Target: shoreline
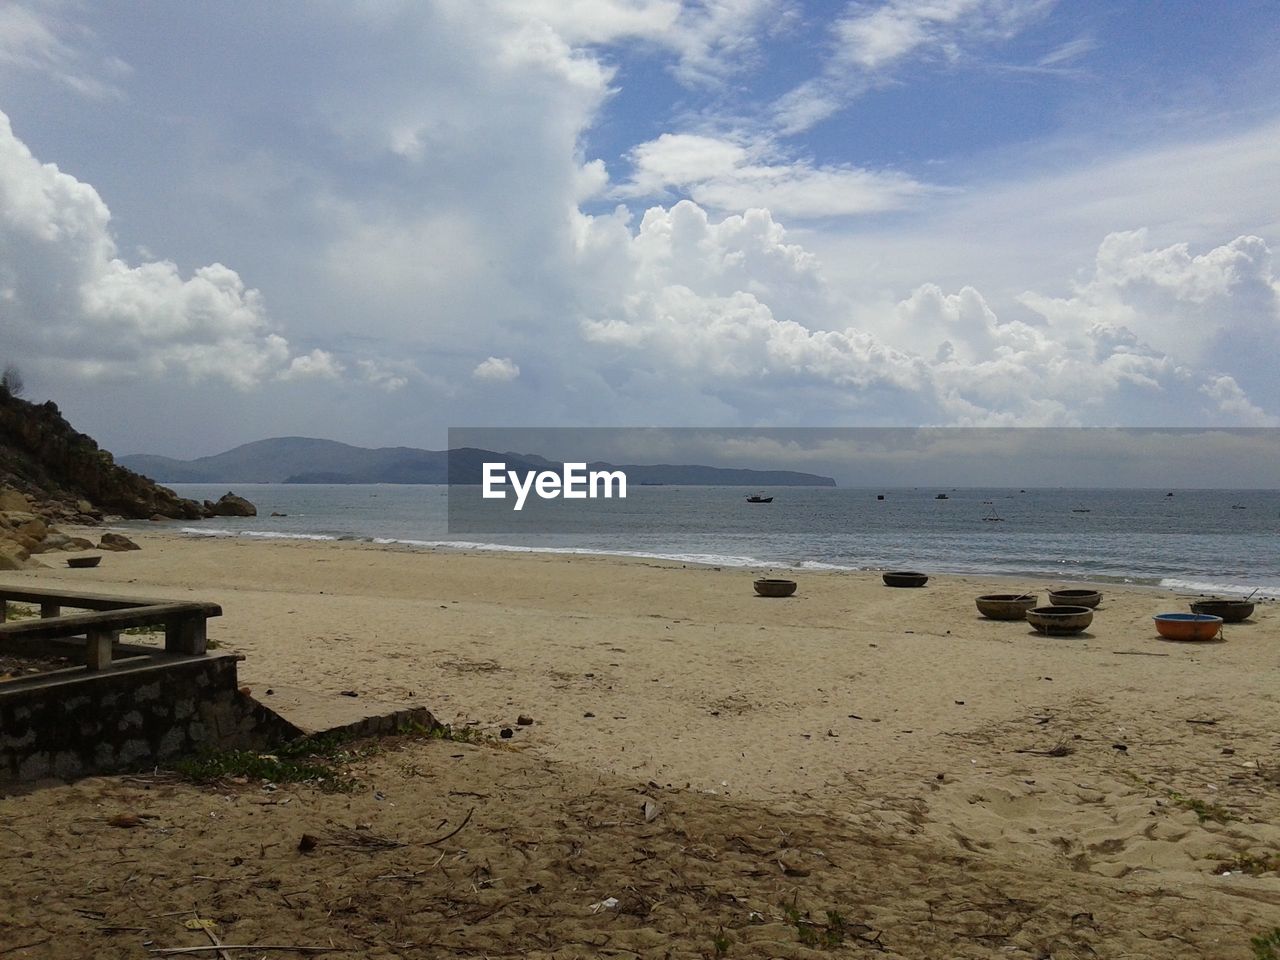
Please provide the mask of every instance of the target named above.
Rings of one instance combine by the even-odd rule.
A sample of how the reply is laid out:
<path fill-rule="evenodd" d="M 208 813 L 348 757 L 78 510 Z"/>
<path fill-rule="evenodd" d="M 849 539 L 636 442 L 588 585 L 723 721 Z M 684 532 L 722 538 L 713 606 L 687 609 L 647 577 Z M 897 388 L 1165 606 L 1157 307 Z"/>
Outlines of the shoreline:
<path fill-rule="evenodd" d="M 443 552 L 470 555 L 508 554 L 513 555 L 541 555 L 663 562 L 698 567 L 777 571 L 808 574 L 825 573 L 879 573 L 904 567 L 891 565 L 875 566 L 842 565 L 815 560 L 771 560 L 754 557 L 698 553 L 659 552 L 582 547 L 542 546 L 468 540 L 424 539 L 302 533 L 282 531 L 184 527 L 180 529 L 153 529 L 136 525 L 106 523 L 100 527 L 133 536 L 166 537 L 178 540 L 240 540 L 265 543 L 318 543 L 351 544 L 403 552 Z M 1248 596 L 1264 602 L 1280 599 L 1280 592 L 1252 586 L 1168 577 L 1159 578 L 1063 572 L 962 569 L 933 564 L 927 572 L 931 576 L 974 577 L 1004 581 L 1039 579 L 1123 589 L 1148 589 L 1175 592 L 1179 595 L 1241 597 Z M 100 528 L 77 528 L 76 535 L 91 535 Z"/>

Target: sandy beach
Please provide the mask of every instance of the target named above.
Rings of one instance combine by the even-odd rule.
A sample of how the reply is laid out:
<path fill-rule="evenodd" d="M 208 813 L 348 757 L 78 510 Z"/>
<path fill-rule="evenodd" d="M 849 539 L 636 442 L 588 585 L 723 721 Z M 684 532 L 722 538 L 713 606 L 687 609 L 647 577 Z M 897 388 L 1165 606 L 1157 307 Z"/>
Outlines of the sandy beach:
<path fill-rule="evenodd" d="M 169 776 L 93 779 L 0 798 L 1 951 L 10 956 L 144 956 L 147 947 L 211 945 L 204 932 L 182 925 L 198 908 L 224 942 L 335 946 L 355 956 L 817 956 L 831 951 L 897 957 L 1253 957 L 1248 939 L 1280 925 L 1280 770 L 1275 766 L 1280 710 L 1275 684 L 1280 624 L 1273 604 L 1211 645 L 1161 642 L 1149 618 L 1187 603 L 1159 590 L 1107 586 L 1092 627 L 1080 638 L 1039 637 L 1025 624 L 981 620 L 972 601 L 979 593 L 1046 589 L 1066 584 L 935 575 L 923 590 L 889 590 L 874 573 L 764 571 L 585 556 L 397 550 L 356 543 L 258 542 L 146 533 L 139 552 L 112 554 L 98 569 L 4 573 L 4 582 L 219 602 L 225 613 L 210 629 L 222 648 L 245 654 L 240 678 L 266 704 L 274 684 L 428 707 L 441 721 L 493 737 L 474 744 L 404 737 L 353 764 L 366 790 L 334 795 L 301 785 L 192 785 Z M 754 597 L 750 581 L 758 574 L 795 576 L 799 593 L 783 601 Z M 332 839 L 355 825 L 406 845 L 376 849 Z M 109 824 L 120 812 L 144 815 L 134 829 Z M 325 840 L 311 853 L 296 849 L 304 831 Z M 464 830 L 432 845 L 471 812 Z"/>

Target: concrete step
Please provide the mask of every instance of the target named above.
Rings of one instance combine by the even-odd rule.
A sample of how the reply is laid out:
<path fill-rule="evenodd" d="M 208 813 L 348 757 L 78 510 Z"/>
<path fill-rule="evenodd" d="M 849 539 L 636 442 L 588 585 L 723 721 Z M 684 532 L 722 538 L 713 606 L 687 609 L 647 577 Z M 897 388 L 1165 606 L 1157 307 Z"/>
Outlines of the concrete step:
<path fill-rule="evenodd" d="M 354 697 L 314 691 L 299 687 L 258 683 L 251 689 L 250 696 L 263 706 L 277 714 L 307 735 L 338 733 L 353 737 L 368 736 L 393 733 L 405 725 L 436 726 L 438 722 L 426 707 L 389 703 L 362 696 Z"/>

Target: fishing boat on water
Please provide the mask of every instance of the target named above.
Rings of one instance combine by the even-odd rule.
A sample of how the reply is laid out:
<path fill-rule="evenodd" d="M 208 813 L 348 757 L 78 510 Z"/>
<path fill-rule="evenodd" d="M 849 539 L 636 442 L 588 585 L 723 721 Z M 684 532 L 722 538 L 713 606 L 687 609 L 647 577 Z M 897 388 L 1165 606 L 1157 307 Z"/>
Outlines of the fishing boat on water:
<path fill-rule="evenodd" d="M 772 496 L 765 496 L 763 493 L 747 496 L 745 500 L 749 503 L 770 503 L 774 500 Z"/>

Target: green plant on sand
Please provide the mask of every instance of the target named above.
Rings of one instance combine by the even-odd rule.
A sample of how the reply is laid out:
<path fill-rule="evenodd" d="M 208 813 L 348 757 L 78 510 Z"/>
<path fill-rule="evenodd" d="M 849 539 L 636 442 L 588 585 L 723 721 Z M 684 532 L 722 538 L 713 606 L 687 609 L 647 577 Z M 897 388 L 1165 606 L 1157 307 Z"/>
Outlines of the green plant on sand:
<path fill-rule="evenodd" d="M 825 922 L 813 921 L 807 911 L 802 914 L 794 903 L 783 905 L 783 911 L 787 922 L 796 928 L 798 939 L 804 946 L 833 949 L 843 944 L 847 933 L 845 919 L 837 912 L 827 909 Z"/>
<path fill-rule="evenodd" d="M 1280 960 L 1280 926 L 1267 933 L 1253 937 L 1250 942 L 1256 960 Z"/>
<path fill-rule="evenodd" d="M 726 957 L 731 945 L 731 941 L 724 931 L 723 927 L 720 928 L 712 942 L 716 957 Z"/>
<path fill-rule="evenodd" d="M 1170 791 L 1166 794 L 1171 802 L 1180 807 L 1193 811 L 1201 824 L 1211 820 L 1223 824 L 1229 823 L 1233 819 L 1226 807 L 1195 798 L 1188 797 L 1178 792 Z"/>
<path fill-rule="evenodd" d="M 1132 772 L 1124 774 L 1135 784 L 1147 790 L 1163 795 L 1174 806 L 1194 812 L 1201 824 L 1210 821 L 1225 824 L 1234 819 L 1229 810 L 1222 805 L 1188 796 L 1180 792 L 1157 785 Z"/>
<path fill-rule="evenodd" d="M 313 783 L 323 789 L 338 790 L 354 786 L 355 782 L 343 769 L 352 760 L 376 752 L 376 748 L 346 749 L 353 738 L 340 734 L 322 734 L 289 741 L 268 752 L 245 750 L 211 751 L 178 761 L 174 769 L 195 782 L 206 783 L 241 779 L 277 783 Z"/>
<path fill-rule="evenodd" d="M 177 761 L 174 766 L 178 773 L 198 783 L 210 783 L 240 778 L 275 783 L 314 783 L 322 787 L 339 788 L 342 772 L 328 762 L 309 762 L 286 759 L 277 755 L 236 750 L 207 753 Z"/>
<path fill-rule="evenodd" d="M 470 728 L 454 729 L 447 725 L 428 726 L 420 723 L 405 723 L 387 737 L 360 739 L 340 732 L 306 737 L 284 743 L 268 752 L 245 750 L 209 751 L 177 761 L 174 765 L 176 772 L 198 783 L 214 783 L 239 780 L 277 783 L 309 783 L 328 791 L 347 791 L 357 787 L 360 782 L 345 769 L 351 762 L 381 753 L 388 739 L 404 737 L 471 743 L 485 742 L 491 738 Z"/>
<path fill-rule="evenodd" d="M 1268 873 L 1280 873 L 1280 853 L 1271 853 L 1261 855 L 1239 854 L 1219 862 L 1213 872 L 1220 875 L 1240 873 L 1252 876 L 1261 876 Z"/>

